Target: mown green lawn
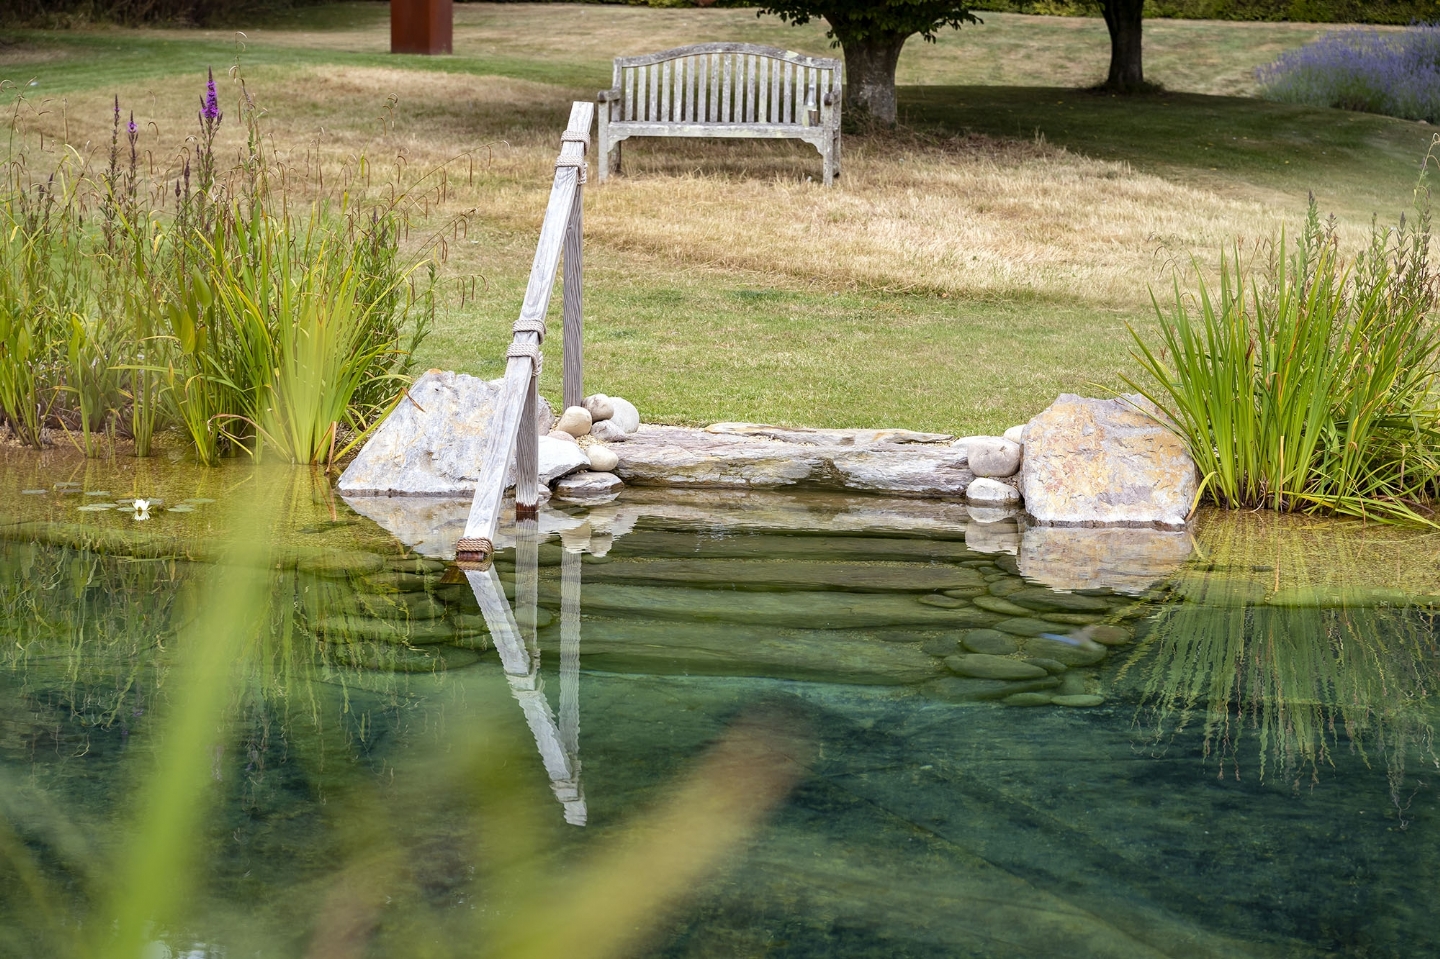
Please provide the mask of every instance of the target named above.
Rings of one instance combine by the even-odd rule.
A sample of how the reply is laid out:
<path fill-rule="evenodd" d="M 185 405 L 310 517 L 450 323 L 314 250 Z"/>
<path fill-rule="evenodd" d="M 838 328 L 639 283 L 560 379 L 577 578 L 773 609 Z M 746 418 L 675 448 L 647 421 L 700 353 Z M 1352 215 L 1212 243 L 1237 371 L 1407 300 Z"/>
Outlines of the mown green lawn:
<path fill-rule="evenodd" d="M 1174 231 L 1157 223 L 1168 210 L 1156 208 L 1157 229 L 1115 254 L 1157 261 L 1156 269 L 1136 271 L 1130 295 L 1102 297 L 1082 282 L 1063 294 L 1012 289 L 999 293 L 929 283 L 924 275 L 876 287 L 847 274 L 842 263 L 819 273 L 778 260 L 773 267 L 726 268 L 722 249 L 647 250 L 597 234 L 587 246 L 587 378 L 592 387 L 632 398 L 648 418 L 673 422 L 752 420 L 815 425 L 888 425 L 959 432 L 995 431 L 1032 416 L 1059 392 L 1115 389 L 1131 367 L 1126 322 L 1151 329 L 1147 286 L 1170 283 L 1159 258 L 1213 260 L 1222 226 Z M 1119 99 L 1082 90 L 1104 69 L 1104 30 L 1099 21 L 986 14 L 986 24 L 908 46 L 900 68 L 902 121 L 940 146 L 920 150 L 937 178 L 951 161 L 944 140 L 971 133 L 1045 144 L 1113 164 L 1113 176 L 1153 193 L 1153 177 L 1186 188 L 1192 221 L 1237 202 L 1252 212 L 1230 220 L 1248 241 L 1300 216 L 1310 191 L 1351 230 L 1406 210 L 1432 130 L 1424 125 L 1346 112 L 1266 103 L 1249 97 L 1254 67 L 1318 33 L 1306 25 L 1152 22 L 1148 27 L 1150 74 L 1168 93 Z M 790 28 L 747 11 L 517 4 L 457 4 L 455 56 L 435 58 L 390 56 L 384 4 L 351 3 L 319 8 L 236 32 L 164 30 L 19 31 L 0 38 L 0 80 L 37 110 L 102 118 L 112 91 L 141 105 L 241 56 L 247 83 L 263 100 L 277 141 L 304 140 L 320 128 L 357 140 L 374 125 L 389 82 L 398 76 L 509 77 L 547 93 L 545 103 L 521 98 L 506 113 L 468 120 L 456 104 L 401 99 L 401 131 L 439 156 L 477 148 L 544 155 L 559 132 L 557 104 L 608 85 L 610 56 L 708 39 L 742 39 L 823 53 L 828 49 L 820 27 Z M 444 269 L 449 309 L 420 358 L 424 364 L 495 375 L 523 289 L 546 189 L 542 165 L 491 174 L 459 202 L 473 205 L 473 252 L 457 252 Z M 705 151 L 639 146 L 642 177 L 714 178 L 716 191 L 748 178 L 775 178 L 776 188 L 818 172 L 805 150 L 728 145 Z M 912 138 L 853 136 L 847 149 L 867 158 L 869 183 L 917 158 Z M 378 84 L 347 100 L 311 96 L 310 81 L 349 72 Z M 1034 251 L 1068 242 L 1041 220 L 1001 224 Z M 689 210 L 652 208 L 641 227 L 657 236 Z M 449 276 L 483 274 L 484 290 L 461 306 Z M 844 177 L 833 195 L 814 189 L 812 202 L 826 210 L 858 188 Z M 547 364 L 544 389 L 558 394 L 559 355 Z M 887 204 L 924 188 L 922 181 L 884 194 Z M 998 161 L 1000 171 L 1031 169 L 1024 158 Z M 187 116 L 162 104 L 174 114 L 166 130 L 183 129 Z M 901 265 L 905 249 L 876 249 Z M 991 163 L 966 153 L 954 163 Z M 1001 216 L 976 203 L 974 216 Z"/>

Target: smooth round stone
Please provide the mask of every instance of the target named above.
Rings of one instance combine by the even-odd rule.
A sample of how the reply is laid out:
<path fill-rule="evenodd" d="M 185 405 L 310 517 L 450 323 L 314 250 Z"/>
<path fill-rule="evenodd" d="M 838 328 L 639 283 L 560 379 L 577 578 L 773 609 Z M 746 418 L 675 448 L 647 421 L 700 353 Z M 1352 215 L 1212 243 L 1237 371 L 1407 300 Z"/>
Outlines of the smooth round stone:
<path fill-rule="evenodd" d="M 953 638 L 935 638 L 926 641 L 921 647 L 922 651 L 933 656 L 947 656 L 956 654 L 960 651 L 958 641 Z"/>
<path fill-rule="evenodd" d="M 590 432 L 592 422 L 590 412 L 583 407 L 573 406 L 565 409 L 555 426 L 556 430 L 567 433 L 574 437 L 586 435 Z"/>
<path fill-rule="evenodd" d="M 954 598 L 959 599 L 969 600 L 979 596 L 987 595 L 987 589 L 983 586 L 976 586 L 972 587 L 962 587 L 951 589 L 942 590 L 943 595 Z"/>
<path fill-rule="evenodd" d="M 1105 658 L 1106 647 L 1082 639 L 1072 642 L 1047 636 L 1036 636 L 1027 640 L 1024 647 L 1025 653 L 1029 656 L 1056 660 L 1070 666 L 1088 666 L 1099 662 Z"/>
<path fill-rule="evenodd" d="M 1083 626 L 1090 625 L 1100 622 L 1104 617 L 1100 614 L 1076 613 L 1044 613 L 1039 617 L 1047 621 L 1068 625 L 1076 625 Z"/>
<path fill-rule="evenodd" d="M 1048 675 L 1044 669 L 1027 663 L 999 656 L 983 654 L 951 655 L 945 659 L 946 666 L 957 675 L 983 679 L 1015 680 L 1038 679 Z"/>
<path fill-rule="evenodd" d="M 1132 637 L 1131 632 L 1123 627 L 1112 625 L 1099 625 L 1085 631 L 1087 637 L 1097 643 L 1107 646 L 1120 646 L 1130 644 Z"/>
<path fill-rule="evenodd" d="M 1061 675 L 1061 682 L 1055 691 L 1055 695 L 1080 695 L 1086 693 L 1086 672 L 1071 670 Z"/>
<path fill-rule="evenodd" d="M 583 399 L 580 405 L 590 413 L 592 424 L 613 418 L 614 413 L 614 407 L 609 397 L 604 394 L 596 393 Z"/>
<path fill-rule="evenodd" d="M 1054 659 L 1039 657 L 1030 657 L 1025 661 L 1039 666 L 1051 675 L 1057 675 L 1066 672 L 1068 669 L 1067 665 Z"/>
<path fill-rule="evenodd" d="M 621 428 L 614 423 L 613 419 L 606 419 L 593 424 L 590 435 L 604 443 L 614 443 L 623 442 L 629 437 Z"/>
<path fill-rule="evenodd" d="M 602 445 L 593 445 L 588 448 L 587 453 L 590 459 L 591 469 L 597 472 L 608 473 L 616 468 L 620 461 L 619 456 L 613 451 Z"/>
<path fill-rule="evenodd" d="M 1020 617 L 1029 617 L 1032 611 L 1009 602 L 1005 599 L 991 595 L 977 596 L 972 601 L 976 607 L 1005 616 Z"/>
<path fill-rule="evenodd" d="M 1002 433 L 1004 439 L 1022 446 L 1023 447 L 1026 424 L 1021 424 L 1009 428 Z"/>
<path fill-rule="evenodd" d="M 1013 555 L 1003 554 L 995 557 L 993 561 L 997 568 L 1014 576 L 1021 576 L 1017 557 Z"/>
<path fill-rule="evenodd" d="M 554 495 L 559 500 L 578 503 L 599 504 L 612 501 L 624 486 L 623 481 L 613 473 L 589 470 L 583 470 L 568 475 L 557 481 L 554 488 Z"/>
<path fill-rule="evenodd" d="M 970 604 L 965 600 L 939 594 L 922 596 L 918 598 L 918 602 L 931 606 L 947 609 L 952 609 L 964 607 Z"/>
<path fill-rule="evenodd" d="M 999 437 L 982 437 L 970 441 L 967 447 L 968 467 L 978 477 L 991 477 L 1000 478 L 1012 476 L 1020 469 L 1022 457 L 1022 448 L 1018 443 Z"/>
<path fill-rule="evenodd" d="M 576 437 L 569 433 L 557 429 L 545 434 L 549 437 L 563 442 L 576 443 Z"/>
<path fill-rule="evenodd" d="M 1052 694 L 1045 692 L 1021 692 L 1006 696 L 1001 702 L 1008 706 L 1019 706 L 1024 707 L 1050 705 L 1053 700 Z"/>
<path fill-rule="evenodd" d="M 1018 643 L 1015 638 L 997 630 L 981 628 L 969 630 L 961 635 L 960 642 L 969 652 L 995 655 L 1007 655 L 1018 651 Z"/>
<path fill-rule="evenodd" d="M 1028 586 L 1023 579 L 1007 576 L 1003 579 L 998 579 L 988 585 L 988 591 L 990 595 L 1002 598 L 1010 594 L 1026 588 Z"/>
<path fill-rule="evenodd" d="M 1086 708 L 1100 705 L 1105 702 L 1105 698 L 1097 694 L 1079 694 L 1075 695 L 1056 695 L 1050 701 L 1055 705 L 1074 708 Z"/>
<path fill-rule="evenodd" d="M 1033 610 L 1043 612 L 1093 612 L 1102 613 L 1109 611 L 1109 604 L 1100 598 L 1083 596 L 1073 593 L 1056 592 L 1042 587 L 1029 587 L 1006 596 L 1010 601 Z"/>
<path fill-rule="evenodd" d="M 1007 619 L 995 624 L 994 628 L 1017 636 L 1030 637 L 1038 636 L 1042 633 L 1054 632 L 1058 629 L 1056 624 L 1026 617 L 1018 617 Z"/>
<path fill-rule="evenodd" d="M 994 479 L 982 477 L 971 482 L 966 490 L 966 497 L 968 502 L 976 505 L 993 507 L 1018 506 L 1021 500 L 1018 490 L 1014 487 Z"/>
<path fill-rule="evenodd" d="M 637 408 L 630 402 L 620 397 L 609 396 L 613 411 L 612 420 L 625 434 L 632 434 L 639 430 L 641 420 Z"/>

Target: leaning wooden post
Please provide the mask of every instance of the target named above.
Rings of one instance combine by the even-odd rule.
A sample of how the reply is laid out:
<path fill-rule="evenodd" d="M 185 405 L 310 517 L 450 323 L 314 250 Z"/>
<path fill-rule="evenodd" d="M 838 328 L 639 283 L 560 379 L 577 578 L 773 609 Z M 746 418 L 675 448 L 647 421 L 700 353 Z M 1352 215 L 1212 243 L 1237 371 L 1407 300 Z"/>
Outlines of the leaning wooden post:
<path fill-rule="evenodd" d="M 566 408 L 579 405 L 583 397 L 583 304 L 582 291 L 583 185 L 577 187 L 574 203 L 571 209 L 564 247 L 562 312 L 563 316 L 563 403 Z"/>
<path fill-rule="evenodd" d="M 594 115 L 594 103 L 575 102 L 562 141 L 562 146 L 519 319 L 515 322 L 501 394 L 491 420 L 485 453 L 465 531 L 456 546 L 456 563 L 471 565 L 488 563 L 494 552 L 493 543 L 510 464 L 521 432 L 535 433 L 534 419 L 524 420 L 524 414 L 541 362 L 540 348 L 546 329 L 545 321 L 563 246 L 584 177 L 589 131 Z M 528 503 L 517 502 L 517 508 L 534 504 L 539 489 Z M 517 496 L 530 493 L 517 487 Z"/>

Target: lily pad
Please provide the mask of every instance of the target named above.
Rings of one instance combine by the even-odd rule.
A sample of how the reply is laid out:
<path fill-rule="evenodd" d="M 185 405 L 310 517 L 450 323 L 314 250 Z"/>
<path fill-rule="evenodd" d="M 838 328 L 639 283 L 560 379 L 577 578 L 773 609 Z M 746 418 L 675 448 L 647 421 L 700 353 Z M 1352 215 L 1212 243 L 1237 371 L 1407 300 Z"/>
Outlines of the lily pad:
<path fill-rule="evenodd" d="M 111 495 L 110 491 L 100 490 L 102 491 L 87 491 L 83 494 L 88 497 L 107 497 Z"/>
<path fill-rule="evenodd" d="M 115 508 L 115 504 L 111 503 L 93 503 L 77 507 L 77 511 L 95 512 L 109 510 Z"/>
<path fill-rule="evenodd" d="M 182 502 L 183 503 L 168 507 L 166 511 L 173 512 L 188 513 L 194 511 L 194 507 Z"/>
<path fill-rule="evenodd" d="M 43 495 L 49 492 L 49 490 L 41 489 L 27 489 L 21 491 L 22 495 Z"/>
<path fill-rule="evenodd" d="M 182 503 L 196 505 L 210 504 L 216 502 L 214 499 L 196 497 L 198 498 L 188 498 L 182 501 Z"/>

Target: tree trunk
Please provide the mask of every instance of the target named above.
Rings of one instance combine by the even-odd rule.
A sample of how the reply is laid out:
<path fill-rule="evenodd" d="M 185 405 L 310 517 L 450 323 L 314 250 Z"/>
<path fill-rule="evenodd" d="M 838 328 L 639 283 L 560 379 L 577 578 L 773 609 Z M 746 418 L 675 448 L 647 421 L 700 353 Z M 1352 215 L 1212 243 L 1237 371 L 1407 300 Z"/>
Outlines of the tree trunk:
<path fill-rule="evenodd" d="M 862 39 L 847 38 L 842 27 L 832 22 L 837 39 L 841 42 L 845 65 L 845 78 L 844 106 L 846 110 L 858 111 L 888 125 L 894 125 L 897 117 L 895 78 L 898 58 L 909 35 L 883 35 L 879 37 L 868 36 Z"/>
<path fill-rule="evenodd" d="M 1146 88 L 1142 63 L 1142 24 L 1144 0 L 1102 0 L 1101 5 L 1111 42 L 1111 58 L 1108 76 L 1104 86 L 1108 90 L 1125 93 L 1140 91 Z"/>

